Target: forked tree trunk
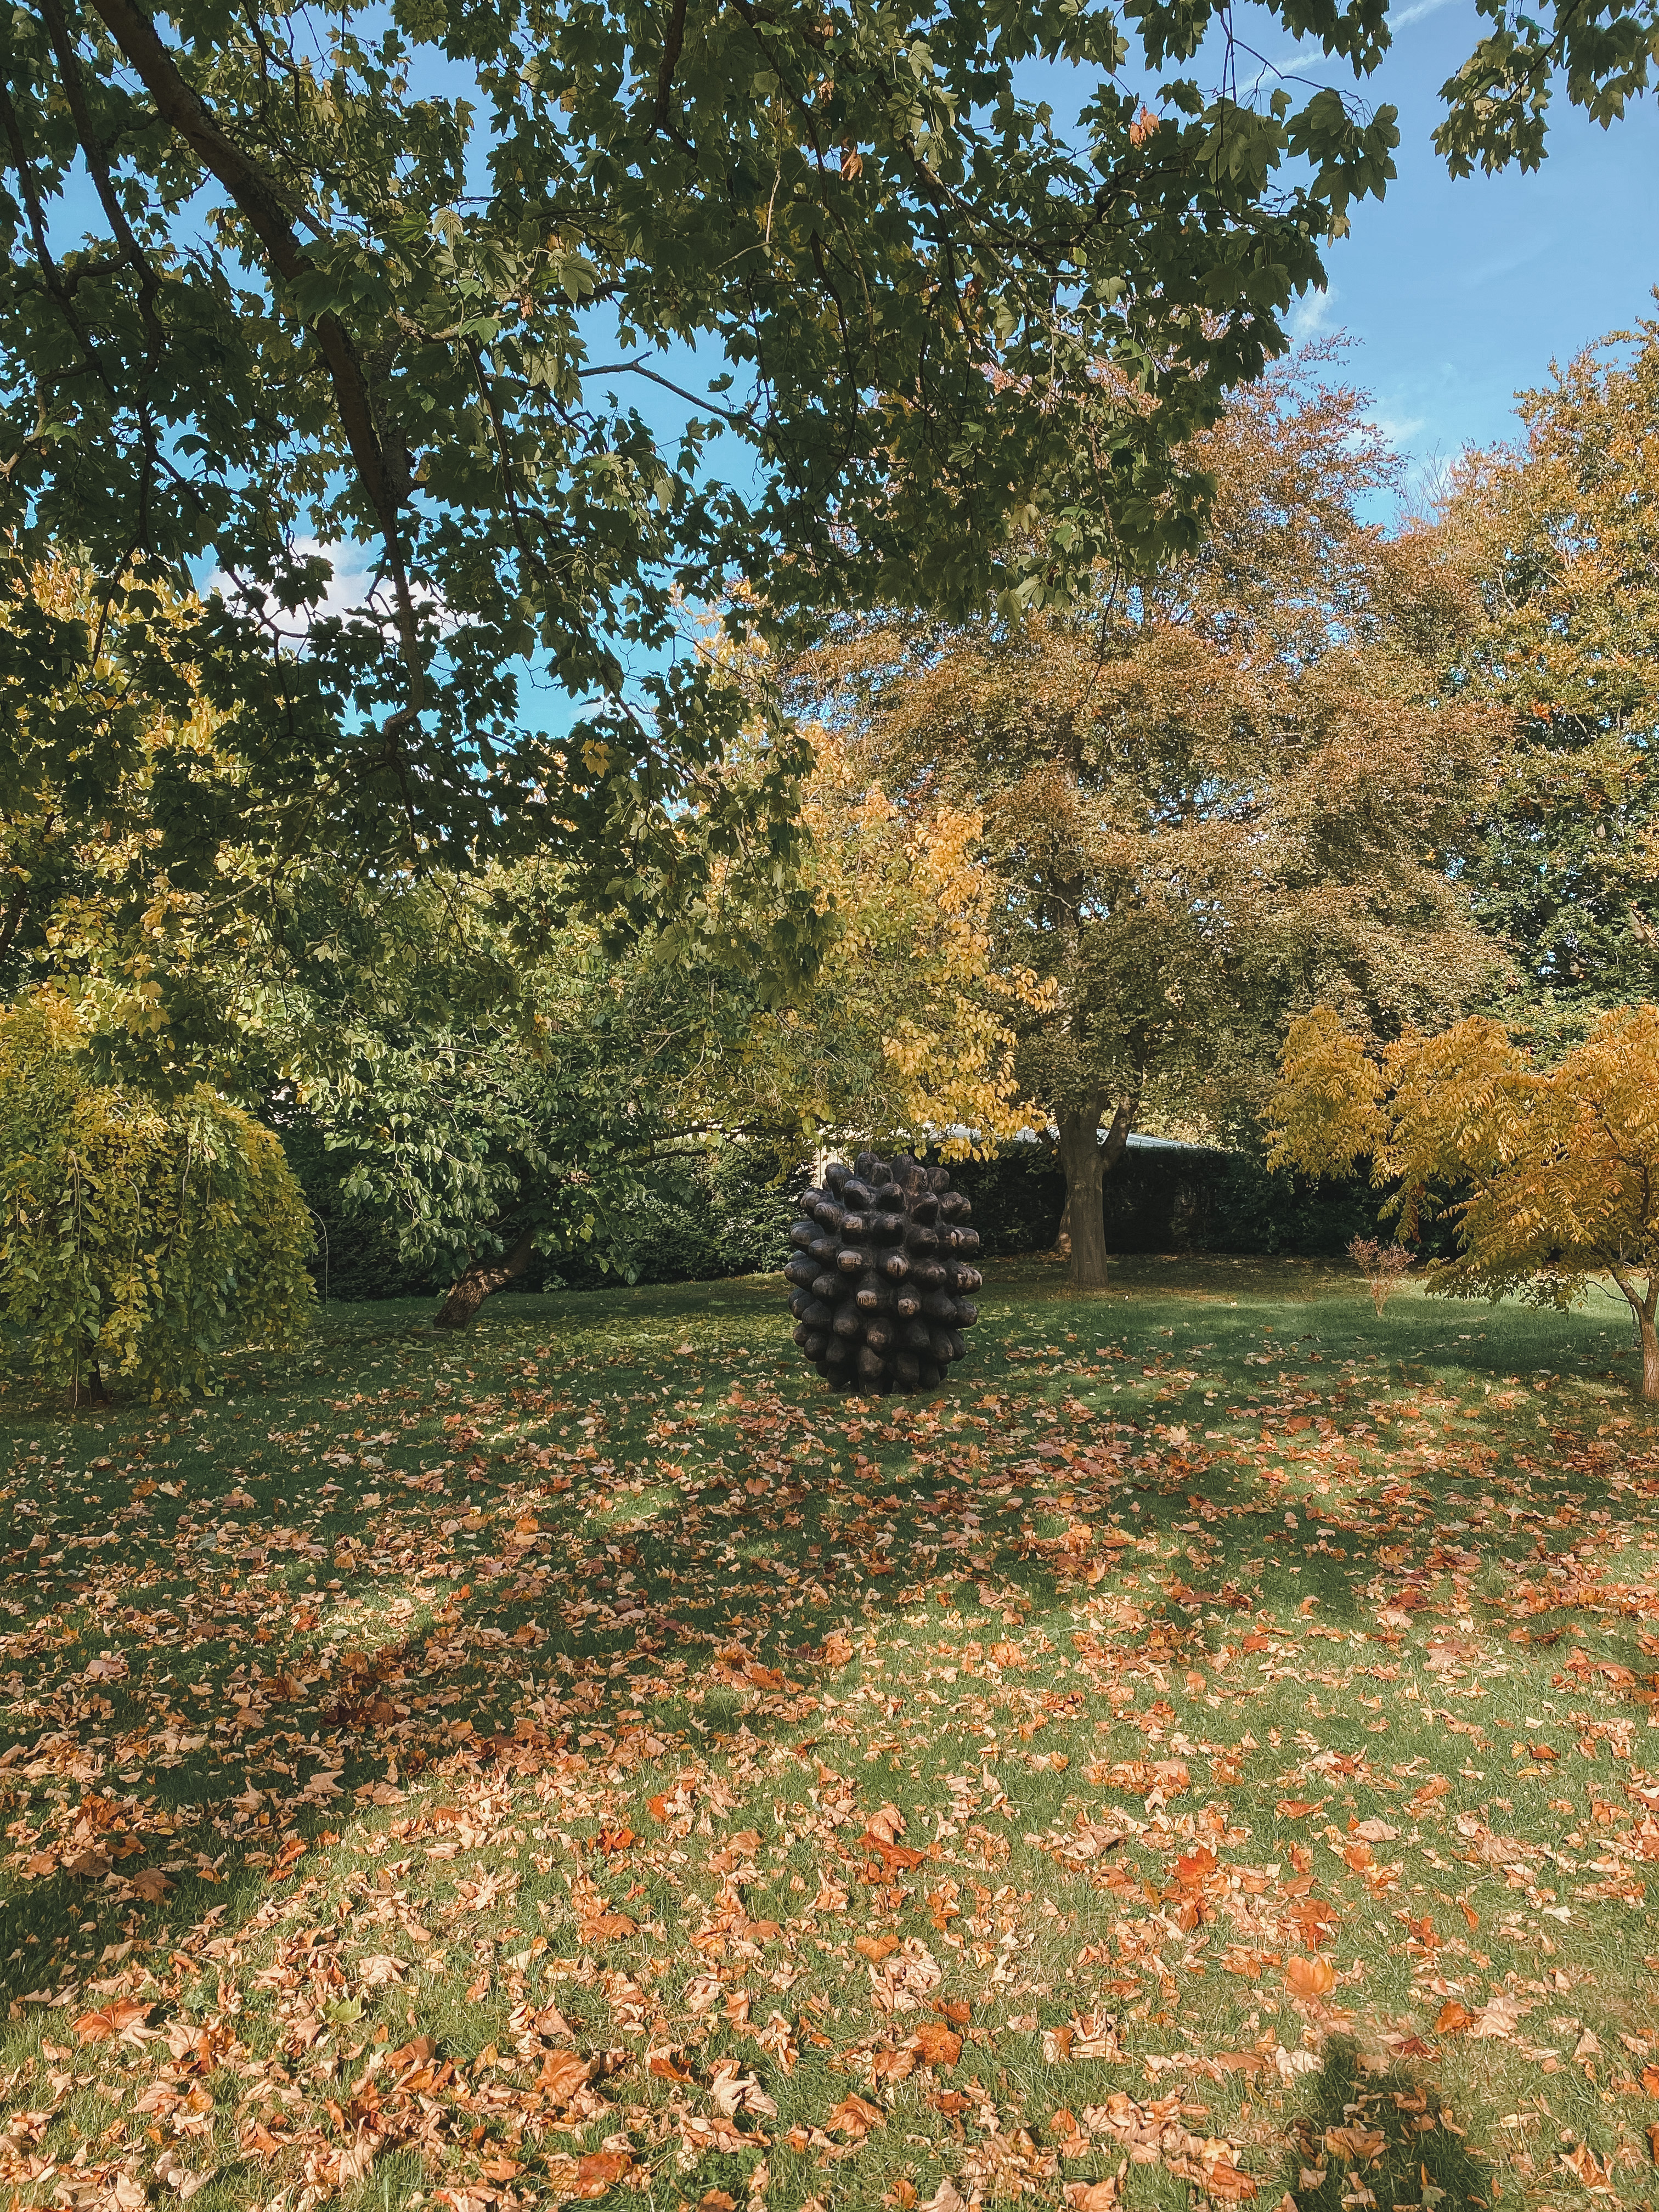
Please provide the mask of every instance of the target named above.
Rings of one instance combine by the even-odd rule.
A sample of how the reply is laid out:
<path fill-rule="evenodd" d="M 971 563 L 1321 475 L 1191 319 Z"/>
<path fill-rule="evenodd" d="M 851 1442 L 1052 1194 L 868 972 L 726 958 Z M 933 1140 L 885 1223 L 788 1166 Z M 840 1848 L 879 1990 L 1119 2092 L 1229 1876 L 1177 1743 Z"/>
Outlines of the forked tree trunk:
<path fill-rule="evenodd" d="M 1099 1140 L 1100 1119 L 1107 1101 L 1099 1094 L 1057 1114 L 1058 1148 L 1066 1182 L 1066 1197 L 1060 1225 L 1060 1248 L 1069 1253 L 1071 1286 L 1077 1291 L 1099 1291 L 1108 1287 L 1108 1265 L 1103 1219 L 1104 1180 L 1123 1158 L 1139 1103 L 1138 1094 L 1117 1103 L 1104 1146 Z"/>
<path fill-rule="evenodd" d="M 434 1328 L 459 1331 L 468 1328 L 485 1299 L 525 1270 L 534 1248 L 534 1229 L 526 1229 L 507 1253 L 491 1260 L 474 1261 L 454 1281 L 433 1322 Z"/>

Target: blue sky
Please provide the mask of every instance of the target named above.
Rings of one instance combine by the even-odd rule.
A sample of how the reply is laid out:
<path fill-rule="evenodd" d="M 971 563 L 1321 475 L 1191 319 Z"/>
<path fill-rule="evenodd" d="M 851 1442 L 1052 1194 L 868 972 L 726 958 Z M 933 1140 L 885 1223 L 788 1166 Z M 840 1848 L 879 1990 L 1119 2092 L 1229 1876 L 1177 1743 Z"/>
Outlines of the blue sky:
<path fill-rule="evenodd" d="M 1399 175 L 1382 204 L 1369 200 L 1354 208 L 1352 234 L 1327 252 L 1330 291 L 1304 304 L 1296 322 L 1299 335 L 1345 329 L 1357 343 L 1350 363 L 1354 380 L 1374 392 L 1376 416 L 1420 465 L 1514 435 L 1513 393 L 1545 380 L 1552 357 L 1563 362 L 1611 330 L 1656 313 L 1651 291 L 1659 276 L 1654 216 L 1659 206 L 1659 112 L 1650 96 L 1606 133 L 1557 95 L 1547 159 L 1538 172 L 1453 181 L 1429 141 L 1440 114 L 1438 88 L 1473 49 L 1483 25 L 1468 0 L 1419 0 L 1393 15 L 1394 49 L 1363 96 L 1400 108 Z M 1352 72 L 1324 64 L 1309 73 L 1347 89 Z M 1262 50 L 1283 63 L 1287 41 Z"/>

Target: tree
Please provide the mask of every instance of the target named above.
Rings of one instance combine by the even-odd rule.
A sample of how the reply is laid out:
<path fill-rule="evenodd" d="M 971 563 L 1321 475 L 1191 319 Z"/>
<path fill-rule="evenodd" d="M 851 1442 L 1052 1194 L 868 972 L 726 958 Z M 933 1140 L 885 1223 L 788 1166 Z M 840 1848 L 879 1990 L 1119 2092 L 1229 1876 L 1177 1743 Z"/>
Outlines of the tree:
<path fill-rule="evenodd" d="M 489 1292 L 520 1274 L 532 1252 L 588 1252 L 627 1272 L 641 1193 L 666 1163 L 743 1139 L 808 1150 L 828 1127 L 921 1139 L 934 1123 L 1012 1127 L 1007 979 L 988 973 L 985 884 L 971 861 L 976 824 L 945 806 L 901 817 L 848 788 L 831 747 L 805 788 L 805 845 L 752 878 L 740 854 L 710 872 L 696 906 L 616 951 L 574 914 L 569 873 L 556 859 L 530 858 L 464 872 L 382 866 L 286 842 L 279 806 L 259 795 L 222 713 L 190 690 L 188 599 L 167 603 L 161 697 L 124 653 L 119 618 L 79 687 L 121 746 L 88 781 L 53 752 L 58 692 L 37 703 L 15 736 L 20 789 L 0 815 L 0 982 L 14 998 L 44 986 L 75 1011 L 87 1051 L 102 1069 L 153 1100 L 180 1097 L 205 1081 L 286 1132 L 301 1117 L 332 1149 L 349 1194 L 391 1231 L 408 1262 L 454 1276 L 445 1325 L 465 1325 Z M 731 784 L 770 773 L 751 659 L 725 655 L 718 669 L 745 703 L 749 726 L 720 773 Z M 37 570 L 12 611 L 15 635 L 33 609 L 92 614 L 86 574 L 62 562 Z M 816 980 L 808 947 L 834 939 L 835 966 Z"/>
<path fill-rule="evenodd" d="M 1523 433 L 1517 445 L 1466 457 L 1451 477 L 1442 527 L 1480 594 L 1481 617 L 1461 642 L 1453 678 L 1468 695 L 1492 702 L 1513 720 L 1514 742 L 1504 769 L 1455 843 L 1461 878 L 1471 887 L 1481 923 L 1507 944 L 1517 969 L 1517 989 L 1498 1009 L 1507 1021 L 1559 1046 L 1581 1037 L 1599 1010 L 1659 997 L 1659 579 L 1656 579 L 1654 516 L 1659 510 L 1659 324 L 1645 323 L 1631 340 L 1610 339 L 1581 355 L 1542 388 L 1519 396 Z"/>
<path fill-rule="evenodd" d="M 305 1208 L 276 1137 L 204 1085 L 161 1103 L 129 1085 L 99 1085 L 92 1077 L 81 1024 L 66 1004 L 43 994 L 0 1016 L 0 1332 L 7 1354 L 73 1391 L 103 1395 L 109 1377 L 125 1375 L 157 1397 L 211 1384 L 210 1353 L 226 1340 L 290 1339 L 304 1332 L 313 1295 L 304 1263 L 312 1237 Z"/>
<path fill-rule="evenodd" d="M 1142 10 L 1135 19 L 1157 112 L 1119 82 L 1129 45 L 1108 7 L 896 9 L 869 0 L 722 7 L 422 0 L 312 9 L 257 0 L 238 12 L 184 0 L 157 19 L 137 0 L 39 0 L 12 12 L 0 130 L 8 270 L 0 297 L 0 544 L 25 564 L 50 547 L 83 549 L 137 654 L 158 591 L 214 568 L 191 647 L 206 696 L 255 710 L 234 732 L 259 789 L 307 805 L 337 848 L 346 832 L 410 860 L 556 849 L 590 902 L 636 921 L 653 891 L 674 904 L 745 837 L 786 838 L 799 757 L 782 744 L 769 778 L 728 787 L 713 773 L 736 734 L 730 693 L 678 646 L 683 592 L 713 599 L 733 574 L 764 578 L 745 620 L 916 599 L 950 611 L 1047 603 L 1103 556 L 1133 561 L 1189 538 L 1204 484 L 1173 461 L 1175 447 L 1281 349 L 1285 307 L 1323 278 L 1321 247 L 1391 175 L 1395 122 L 1325 88 L 1206 94 L 1182 70 L 1225 8 Z M 102 629 L 44 614 L 0 670 L 12 707 L 96 656 Z M 1365 77 L 1389 43 L 1376 0 L 1271 11 Z M 1534 151 L 1489 105 L 1482 82 L 1454 93 L 1455 160 Z M 1588 45 L 1573 15 L 1571 95 L 1606 105 L 1638 81 L 1627 41 Z M 1079 121 L 1068 140 L 1027 71 L 1077 71 Z M 97 720 L 66 711 L 58 726 L 65 759 L 106 742 Z M 324 605 L 343 548 L 370 586 L 354 605 Z M 539 671 L 577 702 L 548 726 L 523 684 Z M 698 798 L 699 842 L 682 833 L 685 799 Z M 659 428 L 623 392 L 671 409 Z"/>
<path fill-rule="evenodd" d="M 1457 1253 L 1425 1269 L 1428 1290 L 1445 1296 L 1501 1297 L 1517 1290 L 1532 1302 L 1566 1309 L 1597 1272 L 1610 1275 L 1631 1308 L 1641 1347 L 1643 1398 L 1659 1401 L 1659 1007 L 1646 1005 L 1601 1013 L 1584 1041 L 1552 1067 L 1540 1067 L 1490 1018 L 1472 1017 L 1437 1036 L 1405 1036 L 1377 1055 L 1329 1009 L 1318 1008 L 1291 1026 L 1268 1119 L 1273 1159 L 1313 1174 L 1344 1173 L 1368 1157 L 1377 1186 L 1401 1185 L 1384 1212 L 1397 1215 L 1407 1241 L 1442 1210 L 1457 1223 Z"/>
<path fill-rule="evenodd" d="M 769 1000 L 747 958 L 714 957 L 724 932 L 716 915 L 688 938 L 647 937 L 624 956 L 606 957 L 593 927 L 566 917 L 556 864 L 521 861 L 477 879 L 428 879 L 383 906 L 352 963 L 313 1010 L 295 993 L 289 1071 L 295 1097 L 349 1168 L 345 1194 L 397 1231 L 404 1254 L 453 1275 L 437 1325 L 465 1328 L 489 1295 L 521 1274 L 532 1254 L 585 1250 L 626 1275 L 632 1262 L 632 1217 L 655 1170 L 735 1141 L 753 1141 L 799 1157 L 829 1132 L 944 1138 L 946 1150 L 969 1150 L 963 1126 L 1000 1135 L 1020 1123 L 1006 1011 L 1023 983 L 990 974 L 987 884 L 971 860 L 975 824 L 943 805 L 908 817 L 848 789 L 830 747 L 806 791 L 805 881 L 834 939 L 829 962 L 807 987 Z"/>
<path fill-rule="evenodd" d="M 1425 533 L 1392 541 L 1359 520 L 1360 502 L 1393 481 L 1394 461 L 1365 421 L 1363 394 L 1326 381 L 1314 361 L 1259 385 L 1184 456 L 1216 486 L 1206 531 L 1194 551 L 1134 586 L 1103 575 L 1091 605 L 968 624 L 855 623 L 799 666 L 796 688 L 858 750 L 864 774 L 904 804 L 949 800 L 982 811 L 1000 957 L 1032 970 L 1048 989 L 1016 1006 L 1018 1084 L 1056 1124 L 1073 1284 L 1085 1290 L 1105 1284 L 1103 1184 L 1141 1120 L 1212 1129 L 1261 1100 L 1285 1018 L 1337 994 L 1350 1016 L 1382 1031 L 1461 1009 L 1480 989 L 1492 959 L 1435 857 L 1492 744 L 1492 716 L 1437 694 L 1436 665 L 1466 614 L 1459 579 Z"/>

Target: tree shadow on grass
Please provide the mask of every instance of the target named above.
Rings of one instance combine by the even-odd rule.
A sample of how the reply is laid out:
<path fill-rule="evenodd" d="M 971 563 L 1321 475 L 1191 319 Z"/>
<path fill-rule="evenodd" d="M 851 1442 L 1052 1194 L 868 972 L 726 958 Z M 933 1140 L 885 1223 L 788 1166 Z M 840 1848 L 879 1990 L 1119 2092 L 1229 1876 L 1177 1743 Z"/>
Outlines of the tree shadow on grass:
<path fill-rule="evenodd" d="M 1469 2144 L 1437 2087 L 1398 2063 L 1383 2069 L 1347 2037 L 1329 2043 L 1324 2067 L 1307 2078 L 1303 2106 L 1289 2124 L 1283 2185 L 1301 2212 L 1485 2212 L 1492 2199 L 1492 2174 L 1481 2153 Z"/>

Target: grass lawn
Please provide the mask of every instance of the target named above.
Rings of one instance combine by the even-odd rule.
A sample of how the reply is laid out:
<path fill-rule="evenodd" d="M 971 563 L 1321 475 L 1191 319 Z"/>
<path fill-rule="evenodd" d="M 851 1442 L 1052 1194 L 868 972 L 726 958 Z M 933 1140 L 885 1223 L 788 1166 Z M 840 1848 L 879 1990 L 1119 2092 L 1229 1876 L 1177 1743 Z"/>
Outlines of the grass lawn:
<path fill-rule="evenodd" d="M 303 1358 L 235 1357 L 212 1405 L 36 1414 L 0 1398 L 9 1531 L 0 1644 L 5 2203 L 86 2208 L 441 2204 L 480 2212 L 581 2200 L 644 2206 L 1185 2205 L 1196 2196 L 1296 2212 L 1659 2202 L 1659 1422 L 1630 1398 L 1629 1327 L 1610 1305 L 1568 1316 L 1398 1297 L 1379 1321 L 1356 1281 L 1314 1265 L 1145 1261 L 1085 1303 L 1038 1263 L 994 1272 L 957 1387 L 925 1401 L 834 1399 L 799 1362 L 775 1282 L 497 1300 L 463 1343 L 414 1335 L 415 1307 L 332 1308 Z"/>

